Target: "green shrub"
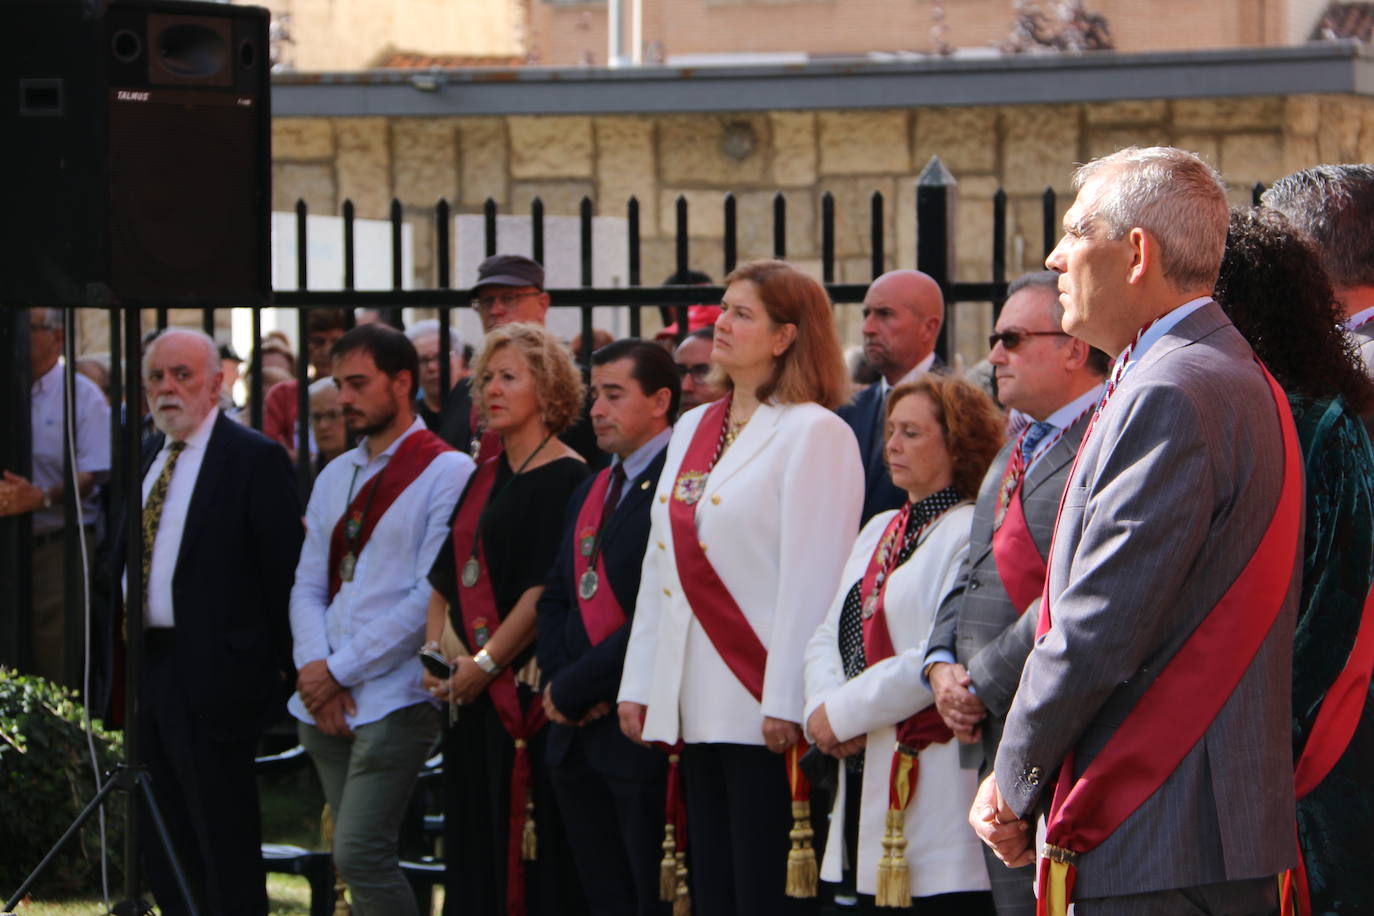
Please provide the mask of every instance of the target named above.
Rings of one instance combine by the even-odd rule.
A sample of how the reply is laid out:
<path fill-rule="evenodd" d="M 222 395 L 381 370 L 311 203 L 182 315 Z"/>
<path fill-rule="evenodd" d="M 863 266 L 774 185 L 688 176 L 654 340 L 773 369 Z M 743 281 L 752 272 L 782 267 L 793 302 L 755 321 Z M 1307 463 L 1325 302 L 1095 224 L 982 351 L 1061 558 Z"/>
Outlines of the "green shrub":
<path fill-rule="evenodd" d="M 23 675 L 0 666 L 0 835 L 0 903 L 27 877 L 97 791 L 83 723 L 82 710 L 71 691 L 34 676 Z M 50 897 L 91 891 L 100 887 L 100 839 L 98 815 L 91 818 L 45 871 L 35 887 L 35 893 Z M 125 798 L 117 792 L 104 805 L 112 887 L 120 882 Z M 94 741 L 102 780 L 121 759 L 121 735 L 94 725 Z"/>

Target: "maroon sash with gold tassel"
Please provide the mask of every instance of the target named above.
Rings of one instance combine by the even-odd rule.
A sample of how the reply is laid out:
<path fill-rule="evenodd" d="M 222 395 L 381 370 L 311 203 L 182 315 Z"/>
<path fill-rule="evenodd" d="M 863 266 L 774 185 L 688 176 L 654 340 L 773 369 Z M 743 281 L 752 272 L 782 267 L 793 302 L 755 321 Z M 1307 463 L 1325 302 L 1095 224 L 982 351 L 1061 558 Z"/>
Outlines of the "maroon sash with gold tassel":
<path fill-rule="evenodd" d="M 883 853 L 879 861 L 875 900 L 876 906 L 905 908 L 911 905 L 909 868 L 904 853 L 907 843 L 904 833 L 905 811 L 917 785 L 919 770 L 919 753 L 933 743 L 945 743 L 954 737 L 933 704 L 896 725 L 896 747 L 892 756 L 889 789 L 889 800 L 882 843 Z M 870 667 L 896 654 L 885 609 L 885 592 L 898 560 L 911 509 L 910 501 L 890 520 L 869 561 L 860 586 L 865 667 Z M 915 535 L 917 539 L 938 521 L 938 516 L 925 524 Z"/>
<path fill-rule="evenodd" d="M 607 575 L 604 550 L 599 548 L 598 541 L 615 507 L 606 505 L 612 471 L 609 467 L 600 472 L 594 480 L 579 511 L 574 529 L 573 579 L 576 585 L 578 607 L 590 642 L 594 647 L 623 626 L 627 618 L 616 597 Z M 595 554 L 595 569 L 591 566 L 593 550 Z M 590 583 L 590 588 L 584 588 L 584 583 Z"/>
<path fill-rule="evenodd" d="M 1278 616 L 1287 595 L 1299 544 L 1303 512 L 1303 470 L 1296 432 L 1285 394 L 1261 364 L 1275 402 L 1283 443 L 1283 485 L 1274 513 L 1256 550 L 1235 581 L 1150 686 L 1081 776 L 1075 779 L 1072 751 L 1063 760 L 1048 816 L 1046 843 L 1039 870 L 1038 916 L 1064 916 L 1072 899 L 1077 860 L 1102 842 L 1161 787 L 1210 726 L 1251 663 Z M 1036 640 L 1052 627 L 1048 582 L 1042 600 Z"/>
<path fill-rule="evenodd" d="M 669 513 L 678 578 L 690 608 L 722 660 L 755 700 L 761 703 L 768 652 L 709 560 L 696 533 L 696 505 L 705 491 L 707 479 L 721 454 L 732 395 L 708 405 L 681 461 L 670 500 Z M 787 750 L 789 785 L 793 802 L 792 848 L 789 852 L 786 893 L 792 897 L 815 897 L 818 871 L 811 839 L 809 785 L 798 764 L 808 745 L 801 740 Z"/>
<path fill-rule="evenodd" d="M 532 791 L 532 766 L 527 743 L 547 722 L 543 707 L 536 698 L 522 711 L 513 669 L 506 666 L 488 685 L 487 690 L 502 724 L 514 741 L 515 753 L 511 777 L 509 819 L 508 823 L 506 912 L 515 916 L 525 916 L 526 906 L 523 862 L 535 860 L 537 850 Z M 506 460 L 502 453 L 484 461 L 472 478 L 455 519 L 452 538 L 455 554 L 455 568 L 460 571 L 460 603 L 465 639 L 470 652 L 477 653 L 500 627 L 500 617 L 478 530 L 478 523 L 496 479 L 499 462 Z M 464 568 L 470 565 L 475 541 L 476 576 L 469 576 Z"/>
<path fill-rule="evenodd" d="M 405 437 L 382 470 L 360 489 L 336 524 L 331 535 L 328 569 L 328 596 L 331 601 L 342 586 L 345 557 L 350 555 L 348 528 L 352 525 L 358 528 L 351 554 L 354 562 L 367 543 L 377 523 L 394 502 L 427 468 L 438 455 L 452 450 L 448 444 L 428 430 L 416 430 Z M 352 575 L 351 565 L 347 574 Z"/>

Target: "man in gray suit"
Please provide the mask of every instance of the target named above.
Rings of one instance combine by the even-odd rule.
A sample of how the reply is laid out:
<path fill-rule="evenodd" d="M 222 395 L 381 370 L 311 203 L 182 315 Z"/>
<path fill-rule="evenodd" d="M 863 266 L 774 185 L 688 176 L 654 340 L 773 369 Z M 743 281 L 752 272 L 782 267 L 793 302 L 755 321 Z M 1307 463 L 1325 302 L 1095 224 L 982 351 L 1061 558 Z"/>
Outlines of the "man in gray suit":
<path fill-rule="evenodd" d="M 1355 338 L 1367 371 L 1374 376 L 1374 164 L 1346 164 L 1316 166 L 1281 178 L 1262 196 L 1263 205 L 1280 212 L 1315 245 L 1346 317 L 1345 326 Z"/>
<path fill-rule="evenodd" d="M 944 721 L 962 742 L 961 759 L 966 768 L 977 768 L 983 777 L 992 768 L 1006 715 L 1032 645 L 1047 556 L 1056 515 L 1070 467 L 1094 407 L 1101 397 L 1108 356 L 1059 330 L 1063 311 L 1057 296 L 1057 273 L 1042 270 L 1014 280 L 996 324 L 988 359 L 995 373 L 1000 401 L 1031 419 L 1020 436 L 1007 443 L 992 463 L 979 491 L 967 558 L 956 587 L 942 603 L 928 643 L 924 669 Z M 1008 869 L 985 847 L 989 875 L 999 916 L 1034 916 L 1033 868 Z"/>
<path fill-rule="evenodd" d="M 1073 180 L 1079 195 L 1064 218 L 1065 234 L 1046 262 L 1059 279 L 1064 330 L 1117 357 L 1103 406 L 1091 424 L 1070 477 L 1054 536 L 1038 635 L 1006 721 L 993 772 L 980 788 L 969 817 L 976 832 L 1011 866 L 1032 861 L 1033 816 L 1048 809 L 1046 883 L 1070 877 L 1078 914 L 1277 913 L 1277 874 L 1295 865 L 1293 767 L 1290 739 L 1290 663 L 1301 545 L 1301 468 L 1290 417 L 1243 338 L 1210 298 L 1224 246 L 1229 212 L 1218 174 L 1190 153 L 1159 147 L 1126 149 L 1082 167 Z M 1075 795 L 1100 801 L 1086 809 L 1064 795 L 1072 784 Z"/>

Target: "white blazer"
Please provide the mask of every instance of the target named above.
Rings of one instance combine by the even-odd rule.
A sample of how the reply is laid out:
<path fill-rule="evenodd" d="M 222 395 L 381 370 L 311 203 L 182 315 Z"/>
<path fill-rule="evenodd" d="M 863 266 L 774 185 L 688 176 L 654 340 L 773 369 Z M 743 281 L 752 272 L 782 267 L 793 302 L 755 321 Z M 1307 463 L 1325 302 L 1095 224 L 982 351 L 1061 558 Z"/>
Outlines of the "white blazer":
<path fill-rule="evenodd" d="M 974 507 L 966 502 L 949 510 L 926 533 L 912 556 L 889 577 L 884 604 L 896 654 L 868 668 L 852 680 L 845 679 L 838 642 L 839 619 L 846 594 L 863 574 L 880 537 L 896 512 L 884 512 L 871 519 L 856 539 L 827 616 L 810 641 L 805 654 L 806 718 L 823 703 L 837 740 L 845 741 L 866 733 L 866 762 L 863 774 L 858 855 L 849 850 L 848 860 L 856 863 L 857 890 L 874 894 L 888 803 L 891 759 L 896 746 L 895 724 L 930 705 L 935 698 L 920 676 L 926 645 L 938 606 L 954 585 L 968 549 Z M 966 820 L 977 786 L 976 771 L 960 769 L 956 742 L 930 745 L 920 753 L 918 783 L 905 813 L 906 858 L 910 871 L 913 897 L 987 889 L 989 885 L 979 841 Z M 841 778 L 832 814 L 821 878 L 839 882 L 843 867 L 846 790 Z"/>
<path fill-rule="evenodd" d="M 717 652 L 687 603 L 678 575 L 668 509 L 680 463 L 705 410 L 698 407 L 680 418 L 673 433 L 651 511 L 651 528 L 618 700 L 646 704 L 645 740 L 764 744 L 761 728 L 764 716 L 803 722 L 803 652 L 837 586 L 846 553 L 858 527 L 865 482 L 855 437 L 843 419 L 814 403 L 787 405 L 761 404 L 710 475 L 695 514 L 697 532 L 710 561 L 768 652 L 762 705 L 743 687 Z"/>

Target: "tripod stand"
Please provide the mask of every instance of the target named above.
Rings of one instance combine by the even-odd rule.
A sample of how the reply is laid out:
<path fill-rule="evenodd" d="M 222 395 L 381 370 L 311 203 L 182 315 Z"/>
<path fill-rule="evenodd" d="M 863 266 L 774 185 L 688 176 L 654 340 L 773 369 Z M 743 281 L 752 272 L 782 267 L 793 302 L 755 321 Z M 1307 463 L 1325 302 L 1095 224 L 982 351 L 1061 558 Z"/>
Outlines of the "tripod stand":
<path fill-rule="evenodd" d="M 3 916 L 13 910 L 63 848 L 118 789 L 126 794 L 125 896 L 112 910 L 118 916 L 141 916 L 154 911 L 141 897 L 139 876 L 140 854 L 139 804 L 145 804 L 190 916 L 199 916 L 199 911 L 156 800 L 144 760 L 140 720 L 140 692 L 144 661 L 144 602 L 142 513 L 138 511 L 142 487 L 140 425 L 141 376 L 141 314 L 137 305 L 124 305 L 124 389 L 128 394 L 121 427 L 125 513 L 126 627 L 125 700 L 125 762 L 118 766 L 30 875 L 5 904 Z M 74 384 L 75 334 L 65 336 L 67 391 Z M 118 347 L 112 347 L 112 403 L 118 405 Z M 66 326 L 74 326 L 75 309 L 66 309 Z M 110 309 L 112 332 L 117 311 Z"/>

